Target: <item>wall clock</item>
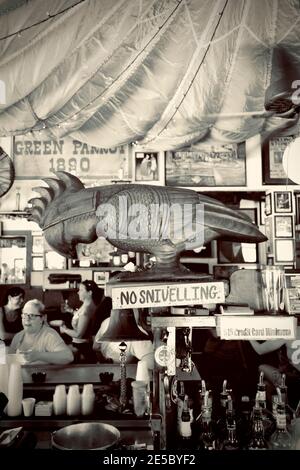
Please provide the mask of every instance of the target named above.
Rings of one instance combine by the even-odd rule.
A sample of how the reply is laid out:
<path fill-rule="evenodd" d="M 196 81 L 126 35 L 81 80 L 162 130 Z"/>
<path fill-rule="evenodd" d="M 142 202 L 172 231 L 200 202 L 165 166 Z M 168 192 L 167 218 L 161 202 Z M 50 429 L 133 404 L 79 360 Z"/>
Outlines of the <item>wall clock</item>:
<path fill-rule="evenodd" d="M 15 175 L 14 165 L 11 159 L 3 149 L 4 148 L 0 147 L 0 197 L 4 196 L 7 193 L 11 187 L 14 181 Z"/>

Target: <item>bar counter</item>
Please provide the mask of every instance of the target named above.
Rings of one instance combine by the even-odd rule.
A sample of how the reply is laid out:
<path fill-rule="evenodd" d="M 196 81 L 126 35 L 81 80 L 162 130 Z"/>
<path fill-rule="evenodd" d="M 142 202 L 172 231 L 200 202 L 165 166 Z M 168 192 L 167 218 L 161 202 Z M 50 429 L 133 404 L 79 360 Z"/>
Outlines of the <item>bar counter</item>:
<path fill-rule="evenodd" d="M 32 386 L 52 387 L 58 384 L 82 384 L 91 383 L 95 385 L 100 385 L 100 381 L 99 374 L 104 372 L 113 373 L 113 381 L 116 381 L 120 379 L 120 364 L 112 364 L 106 363 L 104 364 L 89 364 L 55 365 L 22 365 L 22 371 L 23 383 L 25 388 Z M 36 372 L 46 372 L 46 382 L 35 384 L 32 379 L 32 373 Z M 136 374 L 136 364 L 126 364 L 126 376 L 135 380 Z"/>
<path fill-rule="evenodd" d="M 51 449 L 51 433 L 65 426 L 83 422 L 98 422 L 110 424 L 119 429 L 121 437 L 117 447 L 126 449 L 141 448 L 153 449 L 153 441 L 149 417 L 138 418 L 131 412 L 122 413 L 96 408 L 92 416 L 54 416 L 32 416 L 28 418 L 23 416 L 13 417 L 8 417 L 4 414 L 0 420 L 0 433 L 6 429 L 10 429 L 22 426 L 26 436 L 30 435 L 31 439 L 27 439 L 25 443 L 14 446 L 19 447 L 33 447 L 37 449 Z M 116 364 L 78 364 L 66 366 L 46 365 L 22 365 L 23 387 L 23 397 L 33 397 L 39 400 L 51 400 L 56 384 L 65 384 L 67 389 L 70 384 L 78 384 L 80 389 L 87 383 L 93 384 L 95 392 L 99 394 L 107 392 L 110 386 L 100 381 L 99 374 L 103 372 L 113 373 L 113 382 L 120 380 L 120 366 Z M 46 372 L 46 380 L 42 383 L 35 383 L 32 379 L 32 372 Z M 136 364 L 127 364 L 126 369 L 127 378 L 136 379 Z"/>

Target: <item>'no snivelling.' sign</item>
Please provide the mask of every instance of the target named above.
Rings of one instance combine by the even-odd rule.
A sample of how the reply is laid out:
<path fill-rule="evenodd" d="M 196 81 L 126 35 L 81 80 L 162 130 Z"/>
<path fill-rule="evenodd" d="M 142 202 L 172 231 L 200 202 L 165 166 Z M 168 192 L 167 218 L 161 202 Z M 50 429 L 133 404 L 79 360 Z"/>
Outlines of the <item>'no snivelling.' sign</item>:
<path fill-rule="evenodd" d="M 158 307 L 182 305 L 194 305 L 224 303 L 225 299 L 224 286 L 224 282 L 206 282 L 198 283 L 160 284 L 134 285 L 118 287 L 112 287 L 112 301 L 113 309 L 137 308 L 150 307 Z"/>

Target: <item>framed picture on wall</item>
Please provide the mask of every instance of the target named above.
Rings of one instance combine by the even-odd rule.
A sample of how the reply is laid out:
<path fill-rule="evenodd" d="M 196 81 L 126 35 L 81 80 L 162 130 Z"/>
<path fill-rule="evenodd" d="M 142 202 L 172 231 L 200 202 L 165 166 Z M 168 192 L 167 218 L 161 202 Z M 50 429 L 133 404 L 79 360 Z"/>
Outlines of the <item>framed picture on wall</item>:
<path fill-rule="evenodd" d="M 184 186 L 188 187 L 197 186 L 212 187 L 237 186 L 246 186 L 246 157 L 245 142 L 237 144 L 230 144 L 206 146 L 196 150 L 172 151 L 166 151 L 165 162 L 165 178 L 167 186 Z"/>
<path fill-rule="evenodd" d="M 283 155 L 286 148 L 294 139 L 295 136 L 283 136 L 272 138 L 265 142 L 262 148 L 262 158 L 263 180 L 263 184 L 285 184 L 296 185 L 293 181 L 289 180 L 285 171 L 282 164 Z"/>
<path fill-rule="evenodd" d="M 270 193 L 266 194 L 265 203 L 265 215 L 268 216 L 272 214 L 272 195 L 273 194 Z"/>
<path fill-rule="evenodd" d="M 32 259 L 32 270 L 35 271 L 43 271 L 44 269 L 44 257 L 42 256 L 33 256 Z"/>
<path fill-rule="evenodd" d="M 104 285 L 107 280 L 108 274 L 107 272 L 98 271 L 94 271 L 93 274 L 93 281 L 98 285 Z"/>
<path fill-rule="evenodd" d="M 265 221 L 265 234 L 268 239 L 266 242 L 267 252 L 269 254 L 274 254 L 274 247 L 273 240 L 274 242 L 274 237 L 273 232 L 274 234 L 273 227 L 273 217 L 267 217 Z"/>
<path fill-rule="evenodd" d="M 260 225 L 265 225 L 265 216 L 266 218 L 265 209 L 265 201 L 261 201 L 259 202 L 260 216 Z"/>
<path fill-rule="evenodd" d="M 135 152 L 134 169 L 134 175 L 135 181 L 139 181 L 152 182 L 159 181 L 159 168 L 158 153 L 152 152 Z"/>
<path fill-rule="evenodd" d="M 38 254 L 43 255 L 44 253 L 44 239 L 43 235 L 33 235 L 32 238 L 32 253 L 38 255 Z"/>
<path fill-rule="evenodd" d="M 274 192 L 274 212 L 277 213 L 288 213 L 292 212 L 292 193 L 289 191 L 281 191 L 277 192 Z"/>
<path fill-rule="evenodd" d="M 296 194 L 295 197 L 296 212 L 295 225 L 299 225 L 300 223 L 300 194 Z"/>
<path fill-rule="evenodd" d="M 296 270 L 291 269 L 285 271 L 284 275 L 285 283 L 285 291 L 286 295 L 285 300 L 285 306 L 288 313 L 292 315 L 296 314 L 300 315 L 300 272 Z"/>
<path fill-rule="evenodd" d="M 279 263 L 290 263 L 294 262 L 294 243 L 293 239 L 275 239 L 275 261 Z"/>
<path fill-rule="evenodd" d="M 291 216 L 275 216 L 275 237 L 278 238 L 292 238 L 293 236 L 293 217 Z"/>

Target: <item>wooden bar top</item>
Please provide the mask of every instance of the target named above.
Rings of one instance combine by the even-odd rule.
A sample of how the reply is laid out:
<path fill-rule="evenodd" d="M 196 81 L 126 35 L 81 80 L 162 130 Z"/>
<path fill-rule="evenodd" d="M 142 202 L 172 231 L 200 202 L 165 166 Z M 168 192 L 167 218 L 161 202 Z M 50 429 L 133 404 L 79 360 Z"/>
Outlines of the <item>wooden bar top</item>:
<path fill-rule="evenodd" d="M 116 381 L 120 379 L 120 364 L 108 364 L 79 364 L 59 366 L 57 365 L 22 365 L 22 372 L 23 382 L 25 386 L 27 385 L 44 386 L 61 383 L 68 384 L 72 383 L 83 384 L 89 383 L 96 384 L 101 384 L 99 374 L 104 372 L 113 373 L 113 381 Z M 137 364 L 126 364 L 126 376 L 129 378 L 136 379 L 136 372 Z M 32 379 L 32 374 L 36 372 L 46 372 L 46 378 L 44 382 L 40 383 L 35 383 Z"/>

